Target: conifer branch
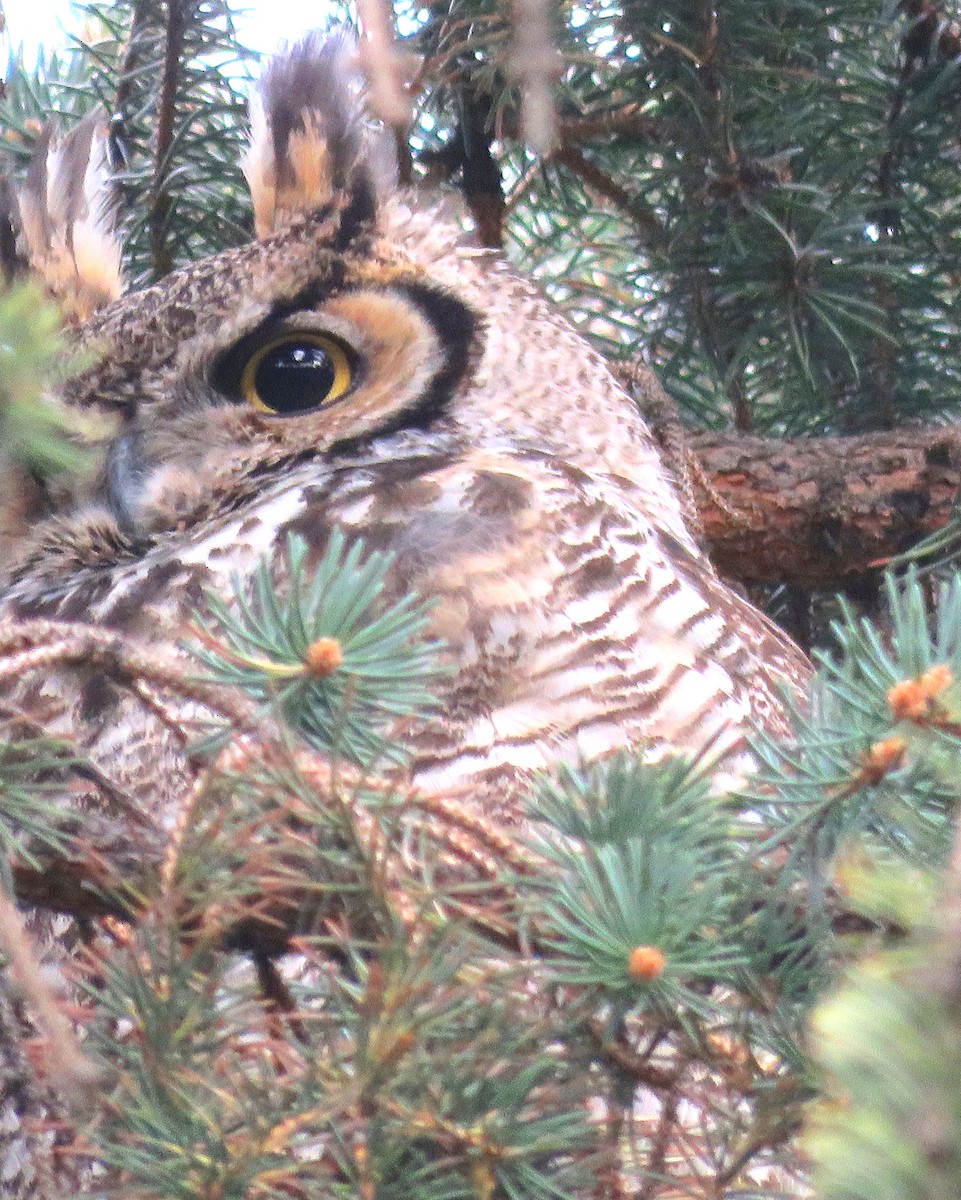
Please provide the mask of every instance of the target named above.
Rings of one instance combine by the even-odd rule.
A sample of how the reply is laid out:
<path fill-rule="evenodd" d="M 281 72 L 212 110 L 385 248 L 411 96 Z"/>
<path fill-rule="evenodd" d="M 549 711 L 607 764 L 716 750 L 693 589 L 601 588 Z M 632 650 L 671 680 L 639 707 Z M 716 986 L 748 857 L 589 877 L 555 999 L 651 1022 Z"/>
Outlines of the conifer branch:
<path fill-rule="evenodd" d="M 770 439 L 728 434 L 693 434 L 689 448 L 697 468 L 692 477 L 700 524 L 712 559 L 723 574 L 749 581 L 837 589 L 867 572 L 876 571 L 929 535 L 945 527 L 953 515 L 961 481 L 961 437 L 949 425 L 922 429 L 910 428 L 849 438 Z"/>

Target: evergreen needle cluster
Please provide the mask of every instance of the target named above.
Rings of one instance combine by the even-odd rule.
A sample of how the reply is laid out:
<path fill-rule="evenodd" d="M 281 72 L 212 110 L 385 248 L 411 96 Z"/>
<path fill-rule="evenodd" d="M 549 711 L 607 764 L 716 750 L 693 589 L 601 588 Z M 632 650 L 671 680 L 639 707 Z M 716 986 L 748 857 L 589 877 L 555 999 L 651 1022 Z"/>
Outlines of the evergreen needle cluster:
<path fill-rule="evenodd" d="M 388 727 L 401 718 L 425 714 L 431 702 L 430 682 L 438 673 L 436 649 L 417 637 L 425 629 L 428 606 L 407 595 L 385 607 L 377 605 L 385 591 L 391 556 L 366 552 L 360 540 L 347 547 L 345 535 L 335 528 L 317 565 L 308 568 L 308 548 L 303 539 L 292 537 L 287 546 L 285 596 L 277 595 L 268 565 L 263 562 L 248 583 L 235 577 L 232 597 L 208 596 L 208 607 L 216 625 L 201 624 L 205 642 L 192 651 L 218 681 L 241 687 L 251 696 L 280 710 L 284 720 L 318 749 L 343 756 L 362 766 L 403 757 L 401 743 Z"/>

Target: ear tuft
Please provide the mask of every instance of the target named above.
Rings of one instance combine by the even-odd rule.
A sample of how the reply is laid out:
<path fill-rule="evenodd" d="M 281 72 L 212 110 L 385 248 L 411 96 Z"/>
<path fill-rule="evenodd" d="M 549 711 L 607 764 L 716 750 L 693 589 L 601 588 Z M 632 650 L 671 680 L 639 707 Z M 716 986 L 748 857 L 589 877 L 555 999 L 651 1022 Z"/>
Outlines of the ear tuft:
<path fill-rule="evenodd" d="M 59 302 L 69 322 L 81 322 L 122 293 L 121 248 L 115 227 L 115 203 L 108 157 L 107 131 L 102 110 L 97 109 L 84 117 L 70 133 L 59 139 L 48 126 L 39 139 L 23 186 L 18 193 L 19 225 L 29 262 Z"/>
<path fill-rule="evenodd" d="M 350 215 L 355 223 L 375 217 L 380 170 L 376 145 L 366 125 L 356 65 L 356 45 L 346 33 L 323 35 L 315 32 L 272 59 L 250 101 L 251 137 L 243 167 L 253 199 L 257 237 L 281 230 L 295 217 L 330 208 Z"/>

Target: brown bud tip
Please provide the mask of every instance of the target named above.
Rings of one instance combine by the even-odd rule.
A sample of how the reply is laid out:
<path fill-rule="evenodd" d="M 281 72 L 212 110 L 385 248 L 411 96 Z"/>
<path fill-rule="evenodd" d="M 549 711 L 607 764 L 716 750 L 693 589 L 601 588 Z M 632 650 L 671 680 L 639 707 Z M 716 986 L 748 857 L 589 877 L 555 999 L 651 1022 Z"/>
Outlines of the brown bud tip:
<path fill-rule="evenodd" d="M 933 701 L 952 684 L 953 678 L 950 668 L 943 664 L 939 664 L 932 667 L 916 679 L 904 680 L 891 687 L 887 693 L 887 700 L 892 713 L 896 719 L 920 722 L 929 716 Z"/>
<path fill-rule="evenodd" d="M 343 664 L 343 655 L 340 643 L 336 638 L 322 637 L 313 642 L 307 649 L 304 660 L 305 666 L 309 674 L 316 677 L 328 677 Z"/>
<path fill-rule="evenodd" d="M 630 951 L 627 962 L 628 977 L 634 982 L 651 982 L 657 979 L 663 972 L 666 961 L 664 953 L 656 947 L 650 946 L 637 946 Z"/>
<path fill-rule="evenodd" d="M 887 693 L 887 701 L 893 716 L 899 720 L 922 720 L 927 711 L 929 699 L 917 680 L 904 680 L 891 687 Z"/>
<path fill-rule="evenodd" d="M 381 1065 L 390 1065 L 399 1061 L 411 1051 L 416 1044 L 415 1034 L 411 1031 L 401 1031 L 387 1048 L 385 1052 L 378 1056 Z"/>
<path fill-rule="evenodd" d="M 944 664 L 937 664 L 931 668 L 920 677 L 919 682 L 929 696 L 933 697 L 942 693 L 951 685 L 953 678 L 950 668 Z"/>
<path fill-rule="evenodd" d="M 889 772 L 899 769 L 904 763 L 907 751 L 907 744 L 902 738 L 895 737 L 876 742 L 862 758 L 861 777 L 865 782 L 876 787 Z"/>

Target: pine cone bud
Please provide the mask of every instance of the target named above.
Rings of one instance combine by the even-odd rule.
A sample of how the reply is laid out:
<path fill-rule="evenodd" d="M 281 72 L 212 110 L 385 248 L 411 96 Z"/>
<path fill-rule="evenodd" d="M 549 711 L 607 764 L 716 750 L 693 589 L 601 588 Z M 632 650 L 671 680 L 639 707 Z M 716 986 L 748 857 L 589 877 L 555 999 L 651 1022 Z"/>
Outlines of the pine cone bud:
<path fill-rule="evenodd" d="M 653 946 L 637 946 L 629 952 L 627 963 L 627 972 L 630 979 L 637 983 L 654 981 L 662 974 L 666 963 L 666 957 L 661 950 Z"/>
<path fill-rule="evenodd" d="M 907 751 L 907 744 L 902 738 L 894 737 L 874 743 L 868 752 L 863 755 L 860 774 L 860 781 L 871 786 L 877 786 L 887 774 L 903 766 Z"/>
<path fill-rule="evenodd" d="M 343 664 L 343 654 L 340 642 L 336 638 L 322 637 L 316 640 L 308 647 L 304 657 L 304 664 L 309 675 L 320 678 L 324 678 L 330 675 Z"/>
<path fill-rule="evenodd" d="M 893 715 L 897 720 L 923 721 L 930 713 L 932 701 L 952 684 L 953 678 L 950 668 L 943 664 L 937 664 L 916 679 L 904 680 L 891 687 L 887 693 L 887 701 Z"/>

